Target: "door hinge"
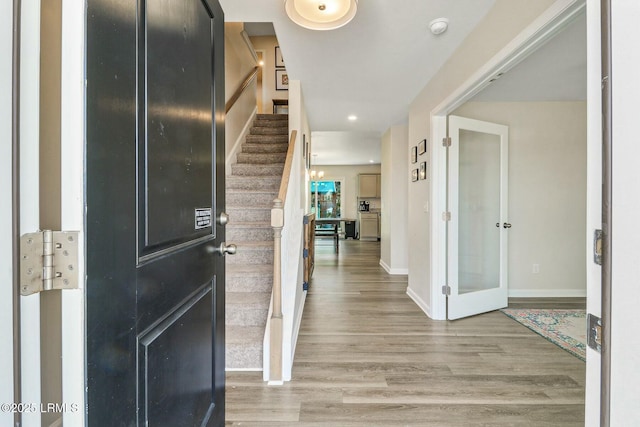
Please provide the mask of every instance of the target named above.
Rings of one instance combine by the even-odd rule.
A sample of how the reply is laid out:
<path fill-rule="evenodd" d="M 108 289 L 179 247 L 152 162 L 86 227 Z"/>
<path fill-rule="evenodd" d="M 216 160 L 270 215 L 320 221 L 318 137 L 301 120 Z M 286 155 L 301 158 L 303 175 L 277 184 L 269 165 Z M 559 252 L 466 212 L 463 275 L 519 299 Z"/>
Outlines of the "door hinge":
<path fill-rule="evenodd" d="M 444 285 L 446 286 L 442 286 L 442 294 L 448 296 L 452 295 L 451 294 L 451 287 L 448 285 Z"/>
<path fill-rule="evenodd" d="M 451 212 L 443 212 L 442 215 L 442 220 L 445 221 L 450 221 L 451 219 Z"/>
<path fill-rule="evenodd" d="M 443 147 L 449 147 L 453 144 L 452 143 L 451 137 L 445 137 L 444 139 L 443 137 L 442 143 Z"/>
<path fill-rule="evenodd" d="M 594 259 L 594 263 L 598 265 L 602 265 L 603 249 L 602 251 L 603 239 L 603 231 L 600 229 L 596 229 L 594 232 L 594 241 L 593 245 Z"/>
<path fill-rule="evenodd" d="M 602 338 L 602 323 L 600 318 L 588 312 L 587 319 L 587 323 L 588 327 L 587 334 L 587 343 L 589 347 L 597 351 L 597 352 L 601 352 Z"/>
<path fill-rule="evenodd" d="M 79 284 L 78 269 L 78 232 L 68 232 L 44 230 L 40 232 L 26 234 L 21 237 L 20 252 L 20 294 L 24 296 L 48 290 L 59 289 L 77 289 Z"/>

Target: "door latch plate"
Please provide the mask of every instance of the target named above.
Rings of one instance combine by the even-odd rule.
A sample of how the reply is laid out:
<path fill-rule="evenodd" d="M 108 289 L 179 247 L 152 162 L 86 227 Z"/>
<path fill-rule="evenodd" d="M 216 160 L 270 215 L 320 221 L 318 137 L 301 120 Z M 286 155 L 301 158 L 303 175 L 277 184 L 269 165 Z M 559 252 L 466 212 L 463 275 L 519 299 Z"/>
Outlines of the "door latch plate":
<path fill-rule="evenodd" d="M 597 352 L 601 352 L 602 338 L 602 323 L 600 318 L 588 312 L 587 319 L 588 328 L 587 333 L 587 343 L 589 347 L 597 351 Z"/>

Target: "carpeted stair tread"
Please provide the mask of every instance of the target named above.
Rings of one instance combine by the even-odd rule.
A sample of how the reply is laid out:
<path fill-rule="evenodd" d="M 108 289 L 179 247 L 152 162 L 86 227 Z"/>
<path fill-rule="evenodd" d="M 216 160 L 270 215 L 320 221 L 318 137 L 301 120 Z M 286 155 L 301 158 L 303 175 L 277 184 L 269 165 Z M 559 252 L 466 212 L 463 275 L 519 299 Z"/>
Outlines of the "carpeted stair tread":
<path fill-rule="evenodd" d="M 266 142 L 262 143 L 244 143 L 241 149 L 243 153 L 249 154 L 270 153 L 286 153 L 288 149 L 288 143 L 277 143 Z"/>
<path fill-rule="evenodd" d="M 289 142 L 289 137 L 287 134 L 275 135 L 262 135 L 248 134 L 245 141 L 252 144 L 278 144 L 285 143 L 285 144 Z"/>
<path fill-rule="evenodd" d="M 237 176 L 229 175 L 226 179 L 226 190 L 240 190 L 244 189 L 253 190 L 271 190 L 278 191 L 281 181 L 281 175 L 274 175 L 270 176 L 266 175 L 262 176 L 258 179 L 253 176 Z"/>
<path fill-rule="evenodd" d="M 246 343 L 257 340 L 260 340 L 260 344 L 261 346 L 265 331 L 263 327 L 249 326 L 226 325 L 226 329 L 227 335 L 225 340 L 225 344 L 229 344 Z"/>
<path fill-rule="evenodd" d="M 230 219 L 229 224 L 245 222 L 270 222 L 271 205 L 259 206 L 236 206 L 227 204 L 227 209 L 226 211 Z"/>
<path fill-rule="evenodd" d="M 284 167 L 284 163 L 265 165 L 246 164 L 242 163 L 237 163 L 232 165 L 232 172 L 234 175 L 247 176 L 259 177 L 264 176 L 270 176 L 278 174 L 282 174 Z"/>
<path fill-rule="evenodd" d="M 263 363 L 263 351 L 264 327 L 226 325 L 225 349 L 226 369 L 242 369 L 261 370 Z"/>
<path fill-rule="evenodd" d="M 258 221 L 252 222 L 246 221 L 248 222 L 242 222 L 232 223 L 230 222 L 227 226 L 227 228 L 271 228 L 271 226 L 270 222 L 262 221 Z"/>
<path fill-rule="evenodd" d="M 265 326 L 267 321 L 268 310 L 271 297 L 271 292 L 227 292 L 225 295 L 226 304 L 225 325 L 248 326 Z"/>
<path fill-rule="evenodd" d="M 226 279 L 225 288 L 227 292 L 271 292 L 273 281 L 273 264 L 227 264 L 226 269 Z"/>
<path fill-rule="evenodd" d="M 279 153 L 237 153 L 237 163 L 256 164 L 284 163 L 286 158 L 286 152 Z"/>
<path fill-rule="evenodd" d="M 258 127 L 283 127 L 288 128 L 288 120 L 275 120 L 261 119 L 258 118 L 253 122 L 253 126 Z"/>
<path fill-rule="evenodd" d="M 240 207 L 249 205 L 251 206 L 268 207 L 273 206 L 273 200 L 277 198 L 277 192 L 271 191 L 267 191 L 237 190 L 233 190 L 226 193 L 227 206 L 236 207 Z"/>
<path fill-rule="evenodd" d="M 226 272 L 225 272 L 227 276 L 232 275 L 255 276 L 269 275 L 273 273 L 273 265 L 230 265 L 226 267 Z"/>
<path fill-rule="evenodd" d="M 256 119 L 259 120 L 282 121 L 288 121 L 288 114 L 257 114 Z"/>
<path fill-rule="evenodd" d="M 267 311 L 271 296 L 271 293 L 263 292 L 230 292 L 225 294 L 226 303 L 232 305 L 239 305 L 246 309 L 253 308 L 263 308 Z"/>
<path fill-rule="evenodd" d="M 255 127 L 250 128 L 250 134 L 253 135 L 288 135 L 288 128 L 284 127 L 257 127 L 253 126 Z"/>

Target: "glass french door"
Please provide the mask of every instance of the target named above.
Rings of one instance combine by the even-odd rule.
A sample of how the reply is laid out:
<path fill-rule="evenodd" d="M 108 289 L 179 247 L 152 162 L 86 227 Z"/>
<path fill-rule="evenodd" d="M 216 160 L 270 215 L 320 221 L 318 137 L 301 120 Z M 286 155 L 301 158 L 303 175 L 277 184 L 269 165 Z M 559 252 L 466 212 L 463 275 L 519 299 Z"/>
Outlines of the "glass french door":
<path fill-rule="evenodd" d="M 448 204 L 451 215 L 447 231 L 448 259 L 447 272 L 450 291 L 448 298 L 448 319 L 457 319 L 505 307 L 508 303 L 507 257 L 508 231 L 511 226 L 508 219 L 508 126 L 449 115 L 449 134 L 452 143 L 449 149 Z"/>

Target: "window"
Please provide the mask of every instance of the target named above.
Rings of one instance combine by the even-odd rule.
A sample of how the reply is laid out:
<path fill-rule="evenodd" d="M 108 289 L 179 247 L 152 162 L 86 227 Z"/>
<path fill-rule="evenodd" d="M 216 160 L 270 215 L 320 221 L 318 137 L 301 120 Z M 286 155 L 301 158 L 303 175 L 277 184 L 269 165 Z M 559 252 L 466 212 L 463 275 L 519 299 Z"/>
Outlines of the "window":
<path fill-rule="evenodd" d="M 341 182 L 339 181 L 327 180 L 329 181 L 311 181 L 310 186 L 311 198 L 311 212 L 316 214 L 316 218 L 341 218 Z"/>

